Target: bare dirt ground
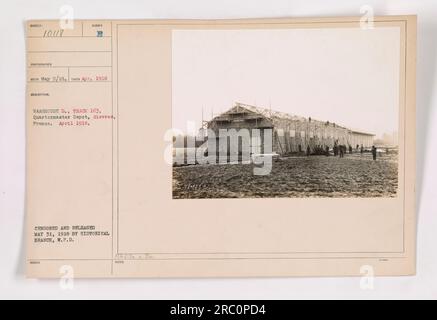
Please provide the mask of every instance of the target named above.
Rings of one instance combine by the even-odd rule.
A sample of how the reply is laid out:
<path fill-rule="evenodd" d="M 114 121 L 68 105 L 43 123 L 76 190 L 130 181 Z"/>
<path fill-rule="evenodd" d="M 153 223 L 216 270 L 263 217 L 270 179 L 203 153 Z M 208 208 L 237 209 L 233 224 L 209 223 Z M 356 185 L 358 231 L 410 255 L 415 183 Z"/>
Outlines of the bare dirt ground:
<path fill-rule="evenodd" d="M 173 198 L 247 198 L 290 197 L 396 197 L 398 183 L 397 154 L 379 156 L 374 162 L 370 153 L 364 154 L 347 154 L 344 158 L 320 156 L 281 158 L 273 162 L 272 170 L 269 175 L 259 176 L 253 174 L 254 164 L 195 165 L 173 168 Z"/>

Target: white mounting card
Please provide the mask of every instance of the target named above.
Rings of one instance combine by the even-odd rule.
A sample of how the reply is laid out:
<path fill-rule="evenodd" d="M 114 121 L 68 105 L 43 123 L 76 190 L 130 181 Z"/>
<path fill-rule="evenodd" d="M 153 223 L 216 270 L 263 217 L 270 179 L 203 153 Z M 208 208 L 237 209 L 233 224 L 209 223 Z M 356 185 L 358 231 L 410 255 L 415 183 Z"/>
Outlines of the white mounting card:
<path fill-rule="evenodd" d="M 364 22 L 360 17 L 226 20 L 121 20 L 27 21 L 27 230 L 27 276 L 36 278 L 59 277 L 71 272 L 76 277 L 182 277 L 359 276 L 365 271 L 377 275 L 411 275 L 415 273 L 415 100 L 416 16 L 382 16 Z"/>

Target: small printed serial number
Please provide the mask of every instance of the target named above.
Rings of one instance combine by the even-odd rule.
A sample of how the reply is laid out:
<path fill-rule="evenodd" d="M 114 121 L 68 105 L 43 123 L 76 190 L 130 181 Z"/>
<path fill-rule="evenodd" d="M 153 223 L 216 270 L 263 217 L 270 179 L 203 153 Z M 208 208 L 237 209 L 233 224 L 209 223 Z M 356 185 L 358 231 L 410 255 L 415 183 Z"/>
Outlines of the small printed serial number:
<path fill-rule="evenodd" d="M 214 314 L 219 315 L 246 315 L 265 314 L 265 306 L 263 305 L 257 306 L 259 305 L 215 305 L 215 310 Z"/>

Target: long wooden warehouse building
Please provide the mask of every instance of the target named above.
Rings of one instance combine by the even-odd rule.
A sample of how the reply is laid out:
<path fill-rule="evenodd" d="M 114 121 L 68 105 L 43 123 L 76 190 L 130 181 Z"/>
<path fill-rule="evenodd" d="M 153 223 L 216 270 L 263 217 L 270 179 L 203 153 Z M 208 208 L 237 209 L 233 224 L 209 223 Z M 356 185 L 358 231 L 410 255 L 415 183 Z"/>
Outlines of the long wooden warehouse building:
<path fill-rule="evenodd" d="M 253 129 L 259 129 L 261 134 L 261 140 L 255 137 L 251 138 L 250 147 L 253 153 L 265 153 L 263 134 L 264 129 L 272 129 L 272 151 L 277 154 L 284 155 L 302 152 L 306 152 L 309 145 L 311 152 L 329 147 L 331 150 L 335 144 L 353 148 L 354 149 L 363 147 L 368 148 L 372 146 L 374 138 L 374 134 L 350 129 L 332 122 L 315 120 L 315 119 L 296 116 L 285 113 L 241 103 L 236 103 L 232 108 L 208 121 L 206 127 L 214 132 L 216 136 L 216 142 L 219 142 L 219 130 L 222 129 Z"/>

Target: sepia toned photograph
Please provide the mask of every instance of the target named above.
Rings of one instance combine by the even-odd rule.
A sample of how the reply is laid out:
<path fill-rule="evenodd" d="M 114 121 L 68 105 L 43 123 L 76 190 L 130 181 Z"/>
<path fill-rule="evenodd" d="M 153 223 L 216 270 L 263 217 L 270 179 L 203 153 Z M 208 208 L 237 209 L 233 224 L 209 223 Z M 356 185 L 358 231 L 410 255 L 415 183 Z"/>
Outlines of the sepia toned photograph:
<path fill-rule="evenodd" d="M 369 197 L 396 197 L 398 187 L 400 55 L 400 28 L 380 27 L 368 29 L 363 28 L 196 30 L 174 30 L 172 34 L 172 108 L 173 140 L 173 199 L 230 198 L 244 198 Z"/>

